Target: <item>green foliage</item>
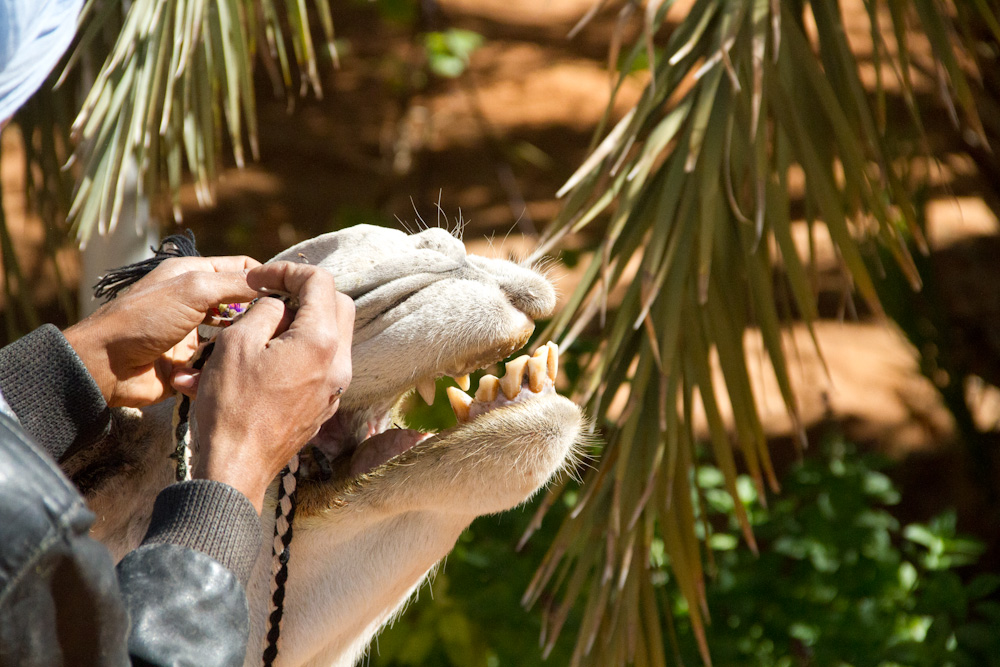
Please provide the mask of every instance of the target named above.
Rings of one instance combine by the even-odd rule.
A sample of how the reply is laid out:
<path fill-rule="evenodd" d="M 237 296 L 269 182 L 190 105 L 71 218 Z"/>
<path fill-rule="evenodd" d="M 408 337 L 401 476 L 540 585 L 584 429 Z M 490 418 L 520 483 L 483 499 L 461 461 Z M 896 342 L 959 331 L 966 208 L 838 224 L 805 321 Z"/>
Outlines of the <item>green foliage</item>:
<path fill-rule="evenodd" d="M 468 30 L 451 29 L 441 32 L 430 32 L 424 35 L 424 46 L 427 56 L 428 67 L 436 75 L 447 78 L 455 78 L 462 74 L 468 66 L 471 54 L 481 46 L 483 42 L 482 35 Z"/>
<path fill-rule="evenodd" d="M 729 635 L 749 638 L 743 654 L 814 651 L 837 626 L 893 615 L 881 604 L 897 593 L 886 583 L 895 576 L 927 607 L 904 610 L 915 626 L 883 635 L 898 642 L 886 648 L 902 652 L 925 625 L 924 646 L 944 647 L 933 655 L 962 664 L 957 655 L 989 640 L 982 628 L 967 619 L 997 614 L 973 595 L 991 588 L 990 581 L 962 588 L 950 568 L 973 556 L 973 547 L 955 541 L 945 522 L 903 532 L 830 490 L 781 523 L 755 506 L 730 501 L 746 543 L 770 543 L 789 573 L 807 578 L 797 599 L 811 601 L 794 628 L 784 620 L 773 638 L 749 622 L 724 633 L 730 613 L 707 627 L 697 610 L 724 584 L 727 562 L 735 574 L 747 556 L 730 532 L 698 535 L 699 504 L 692 502 L 692 414 L 703 410 L 708 422 L 720 483 L 705 491 L 717 504 L 775 483 L 743 353 L 743 333 L 755 327 L 763 343 L 793 423 L 798 422 L 781 328 L 795 316 L 810 324 L 818 316 L 809 257 L 800 257 L 793 243 L 792 224 L 827 225 L 841 261 L 861 295 L 879 309 L 873 281 L 856 241 L 860 229 L 879 238 L 912 286 L 920 283 L 906 244 L 922 245 L 911 187 L 897 168 L 912 153 L 894 142 L 900 128 L 922 134 L 921 110 L 916 105 L 910 50 L 925 37 L 937 66 L 928 70 L 970 138 L 983 135 L 974 95 L 979 81 L 970 64 L 977 45 L 970 26 L 984 25 L 1000 40 L 994 2 L 870 1 L 872 52 L 859 59 L 848 43 L 840 3 L 696 0 L 668 35 L 660 33 L 672 1 L 646 3 L 640 34 L 632 44 L 615 38 L 621 79 L 647 69 L 649 83 L 635 106 L 609 131 L 612 103 L 589 156 L 560 192 L 566 199 L 539 252 L 608 214 L 597 249 L 579 256 L 583 280 L 542 336 L 559 340 L 565 350 L 583 350 L 577 337 L 591 322 L 601 322 L 600 340 L 564 364 L 592 416 L 608 435 L 606 448 L 562 527 L 542 536 L 553 543 L 525 599 L 542 607 L 554 664 L 666 663 L 661 627 L 671 615 L 680 615 L 707 660 L 707 635 L 721 648 Z M 84 95 L 34 112 L 40 137 L 59 136 L 32 159 L 48 174 L 41 183 L 52 192 L 52 211 L 70 204 L 57 179 L 78 175 L 71 213 L 79 238 L 114 225 L 123 207 L 127 168 L 134 164 L 142 194 L 177 210 L 180 184 L 191 174 L 200 201 L 210 201 L 215 177 L 228 153 L 239 163 L 256 153 L 255 57 L 265 58 L 276 90 L 319 90 L 319 65 L 335 60 L 333 25 L 328 0 L 134 0 L 125 12 L 121 3 L 88 1 L 73 61 L 101 64 L 89 88 L 63 84 L 60 96 Z M 474 585 L 455 572 L 441 578 L 442 597 L 452 599 L 427 620 L 415 637 L 431 631 L 435 641 L 390 653 L 392 656 L 423 654 L 431 664 L 530 664 L 534 643 L 493 634 L 500 621 L 471 622 L 480 609 L 452 592 Z M 427 71 L 446 78 L 464 71 L 481 38 L 460 30 L 422 36 L 425 58 L 401 79 L 408 90 L 427 85 Z M 840 608 L 836 601 L 861 592 L 838 578 L 833 594 L 809 577 L 853 572 L 875 587 L 856 609 Z M 419 13 L 416 0 L 377 0 L 382 16 L 415 31 Z M 739 477 L 720 398 L 726 395 L 732 408 L 734 435 L 750 480 Z M 705 584 L 703 575 L 703 539 L 716 552 L 719 584 Z M 785 568 L 772 570 L 758 589 L 764 604 L 780 591 Z M 526 619 L 495 594 L 478 600 L 479 607 Z M 8 244 L 4 263 L 8 291 L 22 282 Z M 865 89 L 858 61 L 870 58 L 876 65 L 875 89 Z M 562 652 L 561 626 L 581 629 L 568 659 Z M 897 91 L 905 112 L 887 121 L 886 91 Z M 851 519 L 837 530 L 823 532 L 822 518 Z M 801 201 L 791 201 L 791 179 L 805 181 Z M 62 151 L 74 150 L 73 168 L 61 173 Z M 516 581 L 513 556 L 495 558 Z M 827 606 L 835 618 L 815 619 L 805 613 Z M 788 289 L 781 300 L 773 293 L 776 272 Z M 768 533 L 771 522 L 789 531 L 787 540 Z M 62 111 L 83 106 L 75 124 Z M 670 580 L 680 595 L 668 596 L 662 582 Z M 608 294 L 622 295 L 609 311 Z"/>
<path fill-rule="evenodd" d="M 783 492 L 765 509 L 750 478 L 739 476 L 738 494 L 761 545 L 758 557 L 739 540 L 732 499 L 717 467 L 698 466 L 691 497 L 699 510 L 698 534 L 713 551 L 705 594 L 712 623 L 705 630 L 714 665 L 768 667 L 830 666 L 847 667 L 988 667 L 1000 664 L 999 602 L 1000 576 L 985 573 L 963 580 L 956 568 L 973 564 L 983 549 L 980 542 L 957 535 L 954 512 L 945 513 L 925 523 L 901 527 L 889 510 L 901 497 L 876 456 L 859 455 L 854 446 L 834 437 L 824 443 L 823 453 L 793 467 L 782 479 Z M 538 640 L 546 631 L 535 615 L 521 609 L 519 597 L 530 581 L 539 556 L 536 549 L 552 540 L 560 520 L 576 503 L 577 493 L 570 490 L 552 510 L 541 530 L 519 553 L 513 547 L 540 503 L 496 517 L 482 517 L 463 534 L 442 570 L 371 650 L 373 667 L 558 666 L 572 664 L 572 631 L 555 643 L 552 654 L 544 662 Z M 664 628 L 665 651 L 674 655 L 666 664 L 699 665 L 701 661 L 687 603 L 672 572 L 665 543 L 655 539 L 650 548 L 649 572 L 661 601 L 672 610 L 673 628 Z M 566 625 L 574 631 L 580 630 L 581 614 L 573 614 Z"/>
<path fill-rule="evenodd" d="M 405 26 L 411 26 L 416 23 L 419 15 L 419 2 L 416 0 L 375 0 L 374 4 L 371 0 L 357 0 L 357 4 L 368 5 L 375 5 L 380 16 L 385 21 Z"/>
<path fill-rule="evenodd" d="M 731 498 L 723 492 L 720 473 L 712 468 L 699 469 L 699 480 L 710 523 L 724 526 L 710 538 L 716 571 L 707 586 L 708 609 L 714 621 L 706 632 L 715 664 L 790 667 L 798 665 L 906 666 L 921 667 L 1000 665 L 1000 634 L 995 632 L 1000 610 L 994 594 L 1000 586 L 1000 577 L 986 573 L 964 583 L 954 568 L 973 563 L 984 548 L 979 542 L 956 535 L 954 513 L 943 514 L 924 524 L 911 524 L 902 529 L 887 508 L 899 501 L 899 494 L 874 457 L 858 455 L 853 447 L 836 438 L 827 444 L 826 456 L 810 459 L 795 467 L 783 481 L 785 488 L 769 510 L 761 506 L 751 483 L 743 483 L 741 495 L 761 546 L 759 558 L 736 542 Z M 687 664 L 698 663 L 698 654 L 683 598 L 672 593 L 680 650 Z"/>
<path fill-rule="evenodd" d="M 71 132 L 75 160 L 80 166 L 68 218 L 73 221 L 78 239 L 85 243 L 92 233 L 114 228 L 122 212 L 130 169 L 138 180 L 138 190 L 157 205 L 169 198 L 176 219 L 180 217 L 179 194 L 185 167 L 193 177 L 200 204 L 210 202 L 226 142 L 237 165 L 245 163 L 245 145 L 257 156 L 257 121 L 253 71 L 256 58 L 265 59 L 276 91 L 293 89 L 297 75 L 300 92 L 321 95 L 319 62 L 337 63 L 329 0 L 278 3 L 273 0 L 170 0 L 133 0 L 125 11 L 119 3 L 88 0 L 81 14 L 78 40 L 65 70 L 69 72 L 89 59 L 103 63 L 84 97 Z M 318 22 L 324 41 L 314 44 L 313 29 Z"/>

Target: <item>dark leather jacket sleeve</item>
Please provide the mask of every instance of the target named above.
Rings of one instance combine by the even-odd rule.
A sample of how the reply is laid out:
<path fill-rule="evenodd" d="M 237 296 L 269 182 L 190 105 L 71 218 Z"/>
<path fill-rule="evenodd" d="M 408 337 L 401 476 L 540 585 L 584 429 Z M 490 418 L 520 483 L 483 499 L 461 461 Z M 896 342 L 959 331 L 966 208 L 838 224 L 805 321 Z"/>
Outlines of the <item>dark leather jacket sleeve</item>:
<path fill-rule="evenodd" d="M 123 558 L 116 571 L 108 550 L 88 535 L 95 516 L 52 460 L 93 442 L 106 429 L 107 407 L 101 398 L 79 387 L 58 389 L 63 381 L 91 380 L 59 332 L 46 327 L 0 351 L 0 387 L 21 423 L 0 413 L 0 666 L 69 665 L 242 665 L 245 656 L 249 621 L 244 585 L 260 546 L 259 518 L 248 499 L 224 484 L 202 480 L 172 485 L 158 495 L 149 531 L 141 547 Z M 29 360 L 47 359 L 51 365 L 78 364 L 78 368 L 57 368 L 34 400 L 24 384 L 38 384 L 36 375 L 49 367 Z M 62 424 L 61 429 L 45 423 L 46 411 Z M 31 437 L 48 437 L 48 445 L 41 449 Z"/>
<path fill-rule="evenodd" d="M 94 518 L 81 497 L 47 457 L 37 451 L 18 425 L 5 415 L 0 415 L 0 665 L 31 667 L 68 664 L 128 665 L 125 639 L 128 631 L 128 618 L 109 551 L 87 535 Z"/>
<path fill-rule="evenodd" d="M 144 545 L 128 555 L 119 565 L 118 573 L 125 604 L 130 613 L 132 628 L 128 641 L 128 651 L 134 665 L 242 665 L 246 652 L 248 628 L 248 611 L 244 588 L 234 575 L 214 559 L 187 548 L 171 544 Z"/>

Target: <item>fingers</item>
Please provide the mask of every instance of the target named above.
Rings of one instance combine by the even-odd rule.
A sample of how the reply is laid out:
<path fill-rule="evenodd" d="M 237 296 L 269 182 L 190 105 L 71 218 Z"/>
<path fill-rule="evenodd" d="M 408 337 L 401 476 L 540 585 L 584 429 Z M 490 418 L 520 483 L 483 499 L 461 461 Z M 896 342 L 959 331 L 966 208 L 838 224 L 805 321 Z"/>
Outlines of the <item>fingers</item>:
<path fill-rule="evenodd" d="M 282 261 L 277 261 L 251 269 L 247 276 L 247 282 L 253 288 L 258 290 L 265 289 L 287 292 L 296 295 L 300 295 L 306 282 L 315 275 L 322 274 L 332 277 L 329 273 L 312 265 Z"/>
<path fill-rule="evenodd" d="M 161 314 L 161 320 L 171 328 L 192 328 L 202 321 L 206 312 L 222 303 L 247 302 L 257 297 L 257 292 L 246 284 L 246 274 L 260 264 L 255 260 L 245 256 L 224 257 L 185 257 L 168 259 L 134 285 L 119 301 L 134 306 L 140 305 L 145 310 Z"/>
<path fill-rule="evenodd" d="M 353 300 L 345 295 L 338 293 L 336 297 L 338 336 L 338 345 L 333 364 L 333 369 L 337 382 L 338 387 L 347 390 L 352 374 L 352 366 L 351 355 L 353 331 L 355 315 L 355 308 Z"/>
<path fill-rule="evenodd" d="M 184 367 L 174 370 L 171 375 L 170 384 L 175 390 L 191 398 L 196 398 L 197 394 L 198 384 L 200 379 L 201 371 L 192 368 Z"/>
<path fill-rule="evenodd" d="M 258 261 L 250 257 L 240 256 L 202 257 L 179 257 L 166 259 L 143 280 L 156 281 L 165 280 L 187 272 L 242 273 L 261 265 Z"/>
<path fill-rule="evenodd" d="M 287 330 L 293 315 L 280 300 L 271 298 L 261 298 L 241 317 L 234 324 L 223 331 L 219 336 L 219 340 L 229 344 L 233 339 L 238 337 L 243 343 L 257 350 L 261 349 L 266 346 L 271 339 Z"/>
<path fill-rule="evenodd" d="M 306 331 L 331 333 L 340 330 L 338 323 L 338 294 L 333 276 L 328 272 L 315 266 L 285 262 L 274 262 L 250 270 L 247 276 L 247 284 L 253 288 L 287 292 L 297 297 L 299 302 L 298 310 L 290 327 L 290 331 L 302 330 Z M 353 328 L 353 305 L 352 303 L 351 325 Z"/>
<path fill-rule="evenodd" d="M 338 406 L 340 396 L 350 383 L 352 373 L 351 352 L 355 310 L 353 301 L 347 296 L 337 292 L 333 276 L 326 271 L 314 266 L 284 262 L 276 262 L 249 271 L 247 283 L 254 288 L 286 292 L 297 297 L 299 305 L 287 333 L 278 337 L 275 342 L 289 345 L 289 350 L 295 349 L 297 355 L 309 354 L 317 365 L 324 359 L 322 367 L 329 369 L 324 382 L 331 387 L 331 393 L 328 418 Z"/>
<path fill-rule="evenodd" d="M 202 314 L 221 303 L 247 302 L 257 297 L 257 292 L 248 286 L 245 273 L 241 270 L 236 272 L 227 272 L 213 273 L 201 271 L 184 272 L 157 287 L 164 292 L 166 299 L 172 298 Z"/>
<path fill-rule="evenodd" d="M 211 257 L 203 258 L 208 260 L 216 272 L 245 272 L 262 265 L 256 259 L 243 255 L 238 256 L 225 256 Z"/>
<path fill-rule="evenodd" d="M 342 336 L 346 336 L 347 341 L 352 339 L 355 316 L 355 305 L 353 299 L 344 294 L 337 292 L 336 299 L 339 331 Z"/>

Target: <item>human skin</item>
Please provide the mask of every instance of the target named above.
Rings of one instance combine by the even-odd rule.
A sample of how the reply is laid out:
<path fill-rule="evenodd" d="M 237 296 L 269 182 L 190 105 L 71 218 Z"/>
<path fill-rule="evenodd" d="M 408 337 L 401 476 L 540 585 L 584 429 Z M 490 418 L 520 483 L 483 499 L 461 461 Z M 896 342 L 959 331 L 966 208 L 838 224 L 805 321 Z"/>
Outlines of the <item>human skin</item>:
<path fill-rule="evenodd" d="M 250 257 L 170 258 L 124 293 L 63 333 L 93 376 L 109 406 L 143 407 L 172 396 L 175 388 L 201 396 L 194 406 L 194 435 L 201 449 L 192 476 L 227 483 L 247 496 L 259 513 L 268 484 L 287 462 L 337 410 L 340 392 L 348 386 L 351 376 L 350 350 L 354 312 L 352 300 L 336 292 L 333 275 L 315 267 L 282 262 L 262 266 Z M 220 303 L 245 302 L 272 291 L 293 295 L 300 305 L 295 312 L 276 299 L 260 299 L 248 313 L 217 337 L 215 350 L 200 376 L 187 366 L 197 346 L 196 330 L 210 308 Z"/>
<path fill-rule="evenodd" d="M 188 363 L 197 346 L 196 328 L 204 319 L 207 311 L 220 303 L 245 302 L 257 297 L 257 292 L 247 284 L 247 273 L 261 263 L 244 256 L 224 257 L 188 257 L 168 259 L 118 297 L 105 304 L 90 316 L 64 331 L 65 336 L 84 363 L 110 407 L 143 407 L 166 399 L 175 393 L 169 381 L 172 371 Z"/>
<path fill-rule="evenodd" d="M 310 265 L 276 262 L 250 270 L 246 282 L 254 289 L 291 294 L 299 302 L 296 311 L 277 299 L 261 298 L 241 319 L 218 335 L 213 353 L 197 381 L 197 399 L 193 408 L 193 436 L 202 448 L 193 472 L 194 476 L 213 479 L 248 489 L 245 493 L 260 512 L 267 487 L 292 456 L 300 450 L 334 414 L 351 379 L 351 344 L 354 321 L 354 301 L 336 291 L 333 275 Z"/>

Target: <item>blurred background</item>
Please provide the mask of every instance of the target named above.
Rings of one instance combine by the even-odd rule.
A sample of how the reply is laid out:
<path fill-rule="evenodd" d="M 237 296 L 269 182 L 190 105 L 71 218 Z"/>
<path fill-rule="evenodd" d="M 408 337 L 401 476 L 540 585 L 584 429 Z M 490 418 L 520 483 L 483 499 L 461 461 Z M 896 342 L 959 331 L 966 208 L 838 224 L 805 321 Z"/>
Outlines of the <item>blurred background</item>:
<path fill-rule="evenodd" d="M 596 425 L 589 461 L 524 508 L 474 522 L 431 584 L 371 649 L 371 665 L 1000 665 L 1000 471 L 996 455 L 1000 399 L 1000 173 L 994 151 L 1000 131 L 997 2 L 793 1 L 392 0 L 327 2 L 91 0 L 69 62 L 2 133 L 2 328 L 6 343 L 45 321 L 65 326 L 95 306 L 88 289 L 105 269 L 135 260 L 162 236 L 190 227 L 203 254 L 247 254 L 263 261 L 296 242 L 354 224 L 461 229 L 469 252 L 546 260 L 561 295 L 557 316 L 537 329 L 564 346 L 564 391 L 586 405 Z M 452 419 L 444 400 L 410 417 L 425 426 L 447 427 Z M 188 54 L 168 50 L 174 28 Z"/>

